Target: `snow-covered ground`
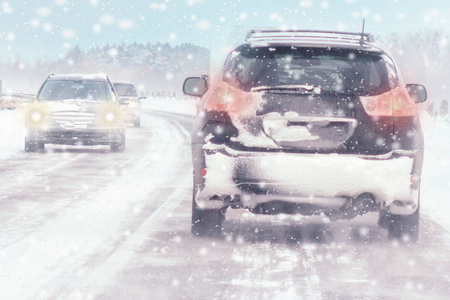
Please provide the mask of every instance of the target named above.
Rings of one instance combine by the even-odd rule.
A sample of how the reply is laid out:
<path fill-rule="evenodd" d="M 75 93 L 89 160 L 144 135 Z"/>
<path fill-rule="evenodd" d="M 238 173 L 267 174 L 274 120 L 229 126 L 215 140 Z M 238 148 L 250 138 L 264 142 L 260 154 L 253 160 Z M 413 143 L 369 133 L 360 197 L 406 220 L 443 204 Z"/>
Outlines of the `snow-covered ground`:
<path fill-rule="evenodd" d="M 23 116 L 21 110 L 0 110 L 0 137 L 1 141 L 0 154 L 0 158 L 6 157 L 14 155 L 19 149 L 23 149 L 24 127 Z"/>
<path fill-rule="evenodd" d="M 438 119 L 425 125 L 425 152 L 424 167 L 422 175 L 421 194 L 421 205 L 422 211 L 436 218 L 440 224 L 445 225 L 445 228 L 450 229 L 450 220 L 449 216 L 450 208 L 450 124 L 442 119 Z"/>
<path fill-rule="evenodd" d="M 168 98 L 160 97 L 148 97 L 142 101 L 142 108 L 146 109 L 170 112 L 189 115 L 195 115 L 197 110 L 197 105 L 200 100 L 194 97 L 184 97 L 180 99 L 177 99 L 173 97 L 166 97 Z"/>

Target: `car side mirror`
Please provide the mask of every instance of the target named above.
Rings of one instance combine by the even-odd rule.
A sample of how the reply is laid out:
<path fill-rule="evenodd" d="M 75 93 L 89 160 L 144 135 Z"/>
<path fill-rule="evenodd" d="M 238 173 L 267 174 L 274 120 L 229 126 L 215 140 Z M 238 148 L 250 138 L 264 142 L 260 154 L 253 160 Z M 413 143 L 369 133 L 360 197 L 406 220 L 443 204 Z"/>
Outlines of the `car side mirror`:
<path fill-rule="evenodd" d="M 205 78 L 197 77 L 190 77 L 186 78 L 183 84 L 183 93 L 187 95 L 198 97 L 200 97 L 204 95 L 208 88 L 207 80 Z"/>
<path fill-rule="evenodd" d="M 406 87 L 407 90 L 411 98 L 412 98 L 415 103 L 422 103 L 426 101 L 427 99 L 427 93 L 426 89 L 423 85 L 417 84 L 407 84 Z"/>

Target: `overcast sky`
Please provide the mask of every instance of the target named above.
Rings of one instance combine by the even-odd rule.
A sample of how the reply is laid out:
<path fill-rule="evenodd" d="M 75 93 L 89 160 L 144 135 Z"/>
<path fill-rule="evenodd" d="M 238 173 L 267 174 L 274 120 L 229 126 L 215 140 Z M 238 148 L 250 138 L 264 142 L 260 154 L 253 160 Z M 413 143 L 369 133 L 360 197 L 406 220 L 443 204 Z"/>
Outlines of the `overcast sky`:
<path fill-rule="evenodd" d="M 211 46 L 211 30 L 218 26 L 269 27 L 283 27 L 307 29 L 361 31 L 362 19 L 366 17 L 366 30 L 378 36 L 392 32 L 411 32 L 424 30 L 424 28 L 440 28 L 446 31 L 450 24 L 450 1 L 446 0 L 327 0 L 278 0 L 233 0 L 229 1 L 203 0 L 112 1 L 100 0 L 57 0 L 13 1 L 1 1 L 0 14 L 0 61 L 15 60 L 19 55 L 22 60 L 30 62 L 40 58 L 53 59 L 64 54 L 76 44 L 84 50 L 94 45 L 111 44 L 123 42 L 129 43 L 168 42 L 172 45 L 189 42 L 207 47 Z"/>

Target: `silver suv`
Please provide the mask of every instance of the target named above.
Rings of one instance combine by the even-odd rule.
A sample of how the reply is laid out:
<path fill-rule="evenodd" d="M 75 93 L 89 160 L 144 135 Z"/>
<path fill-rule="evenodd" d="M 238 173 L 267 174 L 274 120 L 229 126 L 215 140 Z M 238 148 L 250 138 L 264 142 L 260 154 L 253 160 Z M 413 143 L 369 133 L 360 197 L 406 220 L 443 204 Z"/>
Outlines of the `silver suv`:
<path fill-rule="evenodd" d="M 26 109 L 26 127 L 25 152 L 36 152 L 44 149 L 45 144 L 88 145 L 110 145 L 111 152 L 119 152 L 125 150 L 125 118 L 116 93 L 108 77 L 103 74 L 75 74 L 55 75 L 51 74 L 45 81 L 39 91 L 35 100 Z"/>
<path fill-rule="evenodd" d="M 389 238 L 412 242 L 418 239 L 420 196 L 420 182 L 424 145 L 416 104 L 426 100 L 426 89 L 421 85 L 404 83 L 395 62 L 386 48 L 374 41 L 373 35 L 348 32 L 255 30 L 249 33 L 246 42 L 231 51 L 225 61 L 220 78 L 211 84 L 203 77 L 185 79 L 183 90 L 186 95 L 202 97 L 192 135 L 192 148 L 194 175 L 194 188 L 192 208 L 192 231 L 193 235 L 212 236 L 220 235 L 225 213 L 228 208 L 244 208 L 256 214 L 324 214 L 332 220 L 347 219 L 370 212 L 379 212 L 379 225 L 388 228 Z"/>

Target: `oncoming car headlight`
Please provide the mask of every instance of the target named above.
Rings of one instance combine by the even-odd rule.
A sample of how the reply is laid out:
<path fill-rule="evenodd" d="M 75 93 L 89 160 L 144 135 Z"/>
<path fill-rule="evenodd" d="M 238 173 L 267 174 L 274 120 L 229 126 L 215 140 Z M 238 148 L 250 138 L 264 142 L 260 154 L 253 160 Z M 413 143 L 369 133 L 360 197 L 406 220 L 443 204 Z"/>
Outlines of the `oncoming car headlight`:
<path fill-rule="evenodd" d="M 48 119 L 48 112 L 45 108 L 41 107 L 37 107 L 35 106 L 25 111 L 25 117 L 26 123 L 32 126 L 38 126 L 40 127 L 47 123 Z"/>
<path fill-rule="evenodd" d="M 34 111 L 30 112 L 29 116 L 29 120 L 33 122 L 34 123 L 38 123 L 42 122 L 43 118 L 43 116 L 42 112 L 38 111 Z"/>
<path fill-rule="evenodd" d="M 116 114 L 114 112 L 110 111 L 104 114 L 104 120 L 109 123 L 111 123 L 115 121 L 116 119 Z"/>
<path fill-rule="evenodd" d="M 97 122 L 96 120 L 97 125 L 101 127 L 103 126 L 108 128 L 112 128 L 121 127 L 125 124 L 124 121 L 123 113 L 119 107 L 113 103 L 109 104 L 101 105 L 95 113 Z"/>

